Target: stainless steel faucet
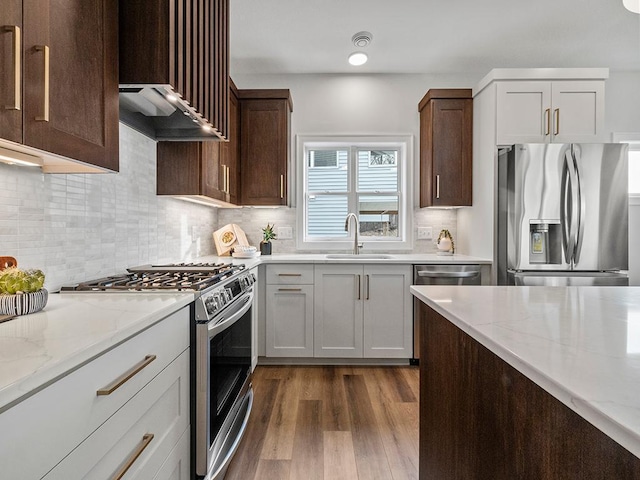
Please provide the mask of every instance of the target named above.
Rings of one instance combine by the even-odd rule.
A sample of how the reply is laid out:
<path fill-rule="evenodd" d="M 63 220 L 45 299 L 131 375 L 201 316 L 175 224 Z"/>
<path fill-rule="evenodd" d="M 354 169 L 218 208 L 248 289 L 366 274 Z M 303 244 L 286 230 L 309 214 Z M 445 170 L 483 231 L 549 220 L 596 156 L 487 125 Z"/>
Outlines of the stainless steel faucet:
<path fill-rule="evenodd" d="M 355 221 L 355 228 L 354 243 L 353 254 L 357 255 L 361 252 L 359 251 L 362 246 L 358 241 L 359 229 L 359 222 L 356 213 L 348 213 L 345 222 L 345 231 L 349 232 L 350 220 L 352 217 Z"/>

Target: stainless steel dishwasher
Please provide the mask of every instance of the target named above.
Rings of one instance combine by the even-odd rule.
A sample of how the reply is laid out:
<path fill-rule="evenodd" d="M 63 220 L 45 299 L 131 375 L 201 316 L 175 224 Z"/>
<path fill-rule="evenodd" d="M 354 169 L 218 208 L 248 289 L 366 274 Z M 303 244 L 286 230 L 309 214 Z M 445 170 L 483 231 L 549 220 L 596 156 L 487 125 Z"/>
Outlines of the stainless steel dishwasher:
<path fill-rule="evenodd" d="M 414 265 L 414 285 L 482 285 L 482 266 L 479 264 L 432 264 L 430 265 Z M 414 355 L 412 363 L 417 364 L 419 359 L 420 341 L 420 323 L 417 317 L 419 309 L 420 300 L 414 297 Z"/>

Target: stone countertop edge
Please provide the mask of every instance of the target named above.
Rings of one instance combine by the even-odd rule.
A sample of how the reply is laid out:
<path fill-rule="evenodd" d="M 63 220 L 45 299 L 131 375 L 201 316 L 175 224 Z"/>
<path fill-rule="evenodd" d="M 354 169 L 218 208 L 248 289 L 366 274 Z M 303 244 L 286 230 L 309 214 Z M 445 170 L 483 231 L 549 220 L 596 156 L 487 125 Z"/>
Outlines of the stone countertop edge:
<path fill-rule="evenodd" d="M 448 256 L 433 254 L 388 254 L 393 258 L 360 258 L 356 256 L 345 258 L 327 258 L 328 253 L 276 253 L 271 255 L 264 255 L 253 258 L 237 258 L 226 256 L 217 256 L 213 255 L 200 257 L 194 260 L 198 262 L 210 262 L 221 263 L 245 264 L 247 268 L 251 268 L 263 264 L 303 263 L 326 264 L 335 263 L 339 264 L 358 263 L 391 264 L 492 264 L 491 260 L 466 255 L 456 254 Z"/>
<path fill-rule="evenodd" d="M 79 368 L 87 363 L 191 303 L 194 299 L 193 293 L 177 292 L 173 293 L 151 293 L 143 295 L 134 295 L 130 293 L 108 293 L 50 294 L 48 302 L 42 311 L 18 317 L 0 324 L 0 414 L 12 406 Z"/>
<path fill-rule="evenodd" d="M 620 371 L 606 371 L 605 357 L 613 359 L 610 363 L 623 362 L 618 353 L 590 351 L 599 345 L 591 342 L 598 342 L 598 332 L 580 331 L 581 337 L 589 337 L 589 342 L 567 342 L 567 338 L 548 339 L 526 331 L 517 332 L 528 322 L 534 322 L 534 329 L 538 314 L 526 310 L 522 301 L 514 298 L 518 291 L 531 294 L 553 292 L 559 301 L 544 303 L 536 307 L 552 310 L 574 292 L 602 297 L 604 305 L 618 305 L 616 321 L 624 320 L 619 314 L 622 310 L 640 312 L 640 287 L 522 287 L 500 286 L 411 286 L 410 291 L 416 297 L 582 417 L 640 459 L 640 362 L 640 351 L 625 367 L 625 380 L 619 380 Z M 567 358 L 574 359 L 579 355 L 588 360 L 600 361 L 603 372 L 569 370 Z M 579 316 L 575 313 L 558 319 L 574 328 Z M 579 381 L 568 381 L 572 376 L 581 378 L 587 377 L 589 387 L 581 386 Z M 616 379 L 615 385 L 621 385 L 620 389 L 610 388 L 605 380 Z M 612 342 L 606 338 L 599 347 L 606 349 Z M 596 318 L 587 308 L 581 312 L 586 317 Z M 580 322 L 580 327 L 585 330 L 592 321 Z M 540 349 L 546 354 L 536 359 L 536 349 Z M 483 309 L 482 301 L 492 305 L 491 309 Z M 484 315 L 491 317 L 483 322 L 476 318 Z M 554 355 L 562 357 L 553 362 L 549 359 Z M 581 365 L 590 365 L 590 362 L 576 361 Z"/>

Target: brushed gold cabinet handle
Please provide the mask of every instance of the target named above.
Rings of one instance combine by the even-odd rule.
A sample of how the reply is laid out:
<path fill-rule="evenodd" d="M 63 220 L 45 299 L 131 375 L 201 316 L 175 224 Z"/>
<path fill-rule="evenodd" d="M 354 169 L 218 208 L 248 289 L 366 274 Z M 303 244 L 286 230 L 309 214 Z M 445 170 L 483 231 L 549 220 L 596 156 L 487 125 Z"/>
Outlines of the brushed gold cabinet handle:
<path fill-rule="evenodd" d="M 440 197 L 440 175 L 436 175 L 436 198 L 439 199 Z"/>
<path fill-rule="evenodd" d="M 223 181 L 222 192 L 227 193 L 227 186 L 226 181 L 227 177 L 226 172 L 226 165 L 221 165 L 223 173 Z"/>
<path fill-rule="evenodd" d="M 226 172 L 225 183 L 226 181 L 226 193 L 229 194 L 230 194 L 230 168 L 227 166 L 225 166 Z"/>
<path fill-rule="evenodd" d="M 120 469 L 116 473 L 112 478 L 112 480 L 119 480 L 122 478 L 135 462 L 137 459 L 143 452 L 154 438 L 154 434 L 148 433 L 143 435 L 142 439 Z"/>
<path fill-rule="evenodd" d="M 14 100 L 12 105 L 6 105 L 6 110 L 20 110 L 21 106 L 21 32 L 20 27 L 13 25 L 9 26 L 3 26 L 2 30 L 6 32 L 13 32 L 13 41 L 12 48 L 14 59 L 13 58 L 14 78 Z"/>
<path fill-rule="evenodd" d="M 545 136 L 548 136 L 550 133 L 551 127 L 550 129 L 551 117 L 550 108 L 546 108 L 545 113 L 546 121 Z"/>
<path fill-rule="evenodd" d="M 366 291 L 366 295 L 365 299 L 368 300 L 369 300 L 370 296 L 370 290 L 369 292 L 370 284 L 370 279 L 368 273 L 365 277 Z"/>
<path fill-rule="evenodd" d="M 300 288 L 278 288 L 278 291 L 296 292 L 299 292 L 303 290 Z"/>
<path fill-rule="evenodd" d="M 96 392 L 98 396 L 104 396 L 109 395 L 112 393 L 125 383 L 142 370 L 157 358 L 156 355 L 146 355 L 145 358 L 110 384 Z"/>
<path fill-rule="evenodd" d="M 558 135 L 559 134 L 560 126 L 560 121 L 559 108 L 558 108 L 554 110 L 554 135 Z"/>
<path fill-rule="evenodd" d="M 360 300 L 361 298 L 361 277 L 358 273 L 357 278 L 357 284 L 358 298 L 356 299 Z"/>
<path fill-rule="evenodd" d="M 42 51 L 44 54 L 44 92 L 43 111 L 43 115 L 35 118 L 36 121 L 42 121 L 49 122 L 49 108 L 50 86 L 50 52 L 48 46 L 44 45 L 45 46 L 36 46 L 35 49 L 37 51 Z"/>
<path fill-rule="evenodd" d="M 280 198 L 283 199 L 284 197 L 284 175 L 280 175 Z"/>
<path fill-rule="evenodd" d="M 303 275 L 299 273 L 279 273 L 278 276 L 283 276 L 296 277 L 300 277 Z"/>

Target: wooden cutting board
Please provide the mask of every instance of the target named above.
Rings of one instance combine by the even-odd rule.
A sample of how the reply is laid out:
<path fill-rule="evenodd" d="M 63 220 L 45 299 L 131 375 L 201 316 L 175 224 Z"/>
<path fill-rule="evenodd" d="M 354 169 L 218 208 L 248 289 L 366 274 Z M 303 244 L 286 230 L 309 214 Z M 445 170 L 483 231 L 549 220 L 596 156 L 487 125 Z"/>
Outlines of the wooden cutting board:
<path fill-rule="evenodd" d="M 248 241 L 244 231 L 236 224 L 228 224 L 213 233 L 213 236 L 218 256 L 227 256 L 231 254 L 231 251 L 235 245 L 248 246 Z"/>

